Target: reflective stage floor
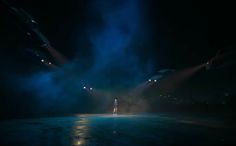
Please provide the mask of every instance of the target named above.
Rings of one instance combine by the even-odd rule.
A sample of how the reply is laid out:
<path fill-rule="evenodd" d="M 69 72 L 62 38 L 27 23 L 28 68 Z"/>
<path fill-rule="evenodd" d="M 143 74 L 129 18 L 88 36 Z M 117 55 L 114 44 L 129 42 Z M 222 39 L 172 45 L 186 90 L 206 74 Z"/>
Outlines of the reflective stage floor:
<path fill-rule="evenodd" d="M 200 146 L 204 145 L 213 146 L 235 144 L 235 127 L 229 126 L 219 119 L 201 116 L 198 115 L 194 116 L 179 115 L 166 113 L 167 114 L 161 114 L 130 115 L 89 114 L 87 115 L 79 115 L 64 117 L 38 118 L 36 119 L 24 119 L 4 121 L 0 122 L 0 145 L 3 146 L 107 146 L 111 145 L 116 146 L 153 146 L 151 145 L 162 146 L 178 145 L 187 146 L 193 145 Z"/>

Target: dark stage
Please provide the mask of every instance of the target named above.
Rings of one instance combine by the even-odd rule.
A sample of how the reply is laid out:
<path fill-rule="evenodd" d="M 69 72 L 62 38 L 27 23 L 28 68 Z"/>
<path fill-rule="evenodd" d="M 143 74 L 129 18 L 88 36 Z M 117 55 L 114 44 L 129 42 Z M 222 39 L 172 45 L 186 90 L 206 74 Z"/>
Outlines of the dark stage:
<path fill-rule="evenodd" d="M 27 146 L 49 146 L 53 145 L 58 146 L 105 146 L 109 145 L 118 146 L 150 146 L 154 145 L 163 146 L 176 145 L 201 146 L 205 145 L 212 146 L 217 146 L 233 144 L 235 140 L 235 125 L 229 125 L 219 117 L 219 118 L 200 115 L 189 115 L 169 113 L 164 113 L 160 114 L 130 115 L 93 114 L 80 115 L 65 117 L 41 118 L 37 119 L 27 119 L 6 121 L 0 123 L 1 133 L 1 145 L 8 146 L 22 145 Z"/>
<path fill-rule="evenodd" d="M 236 145 L 235 137 L 236 109 L 236 56 L 234 10 L 234 5 L 223 1 L 210 3 L 206 1 L 192 0 L 0 0 L 0 146 L 107 146 L 111 145 L 120 146 L 209 146 Z"/>

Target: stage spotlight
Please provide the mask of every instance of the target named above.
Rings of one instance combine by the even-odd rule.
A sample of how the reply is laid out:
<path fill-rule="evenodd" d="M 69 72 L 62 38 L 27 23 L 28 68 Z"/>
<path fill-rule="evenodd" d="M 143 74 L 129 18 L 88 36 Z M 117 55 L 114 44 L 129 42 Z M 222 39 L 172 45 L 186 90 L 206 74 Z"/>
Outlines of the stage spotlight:
<path fill-rule="evenodd" d="M 84 89 L 86 89 L 85 85 L 83 88 Z"/>

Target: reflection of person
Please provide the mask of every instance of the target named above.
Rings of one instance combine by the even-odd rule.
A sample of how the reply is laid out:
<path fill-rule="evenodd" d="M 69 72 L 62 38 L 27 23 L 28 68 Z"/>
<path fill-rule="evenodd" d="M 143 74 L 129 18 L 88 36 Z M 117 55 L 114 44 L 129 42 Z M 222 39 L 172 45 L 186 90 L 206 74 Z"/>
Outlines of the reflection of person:
<path fill-rule="evenodd" d="M 117 114 L 118 106 L 118 101 L 116 97 L 114 101 L 113 114 Z"/>

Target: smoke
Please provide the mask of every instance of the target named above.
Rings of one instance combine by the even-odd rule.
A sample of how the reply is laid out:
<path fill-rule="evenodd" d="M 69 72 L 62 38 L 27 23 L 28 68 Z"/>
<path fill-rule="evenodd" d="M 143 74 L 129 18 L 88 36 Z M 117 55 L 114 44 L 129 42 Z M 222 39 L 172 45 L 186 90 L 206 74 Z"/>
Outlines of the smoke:
<path fill-rule="evenodd" d="M 121 96 L 120 99 L 127 103 L 125 108 L 130 112 L 140 110 L 140 106 L 143 110 L 147 109 L 146 101 L 138 96 L 134 97 L 123 95 L 119 92 L 125 93 L 125 90 L 129 89 L 146 79 L 146 75 L 151 71 L 152 65 L 150 60 L 141 60 L 136 50 L 137 44 L 141 39 L 144 43 L 148 37 L 147 32 L 147 27 L 143 24 L 144 20 L 142 12 L 142 2 L 135 0 L 94 0 L 89 7 L 88 12 L 88 24 L 85 30 L 90 46 L 93 58 L 89 58 L 82 61 L 78 58 L 73 61 L 67 62 L 67 64 L 61 68 L 51 71 L 46 71 L 38 72 L 18 80 L 18 86 L 25 91 L 33 93 L 37 99 L 37 108 L 44 112 L 95 112 L 99 109 L 108 110 L 112 103 L 113 98 Z M 96 89 L 110 91 L 105 94 L 94 97 L 94 94 L 90 94 L 82 88 L 86 85 Z M 93 62 L 92 65 L 85 69 L 86 60 L 88 62 Z M 79 50 L 82 46 L 83 45 L 78 45 Z M 98 103 L 103 103 L 105 104 L 98 105 Z M 130 104 L 134 103 L 131 107 Z"/>
<path fill-rule="evenodd" d="M 95 31 L 92 29 L 88 29 L 87 33 L 91 42 L 94 55 L 94 62 L 93 66 L 90 71 L 91 74 L 99 77 L 103 82 L 105 78 L 109 78 L 106 84 L 114 85 L 113 82 L 119 82 L 123 84 L 131 84 L 126 82 L 128 80 L 136 80 L 140 78 L 143 74 L 144 70 L 140 66 L 140 64 L 138 56 L 135 52 L 134 44 L 136 43 L 137 39 L 142 37 L 141 35 L 144 28 L 142 21 L 141 15 L 139 13 L 141 12 L 140 7 L 140 3 L 136 0 L 114 0 L 110 1 L 102 0 L 95 0 L 92 6 L 92 11 L 97 14 L 99 18 L 102 22 L 102 25 Z"/>

